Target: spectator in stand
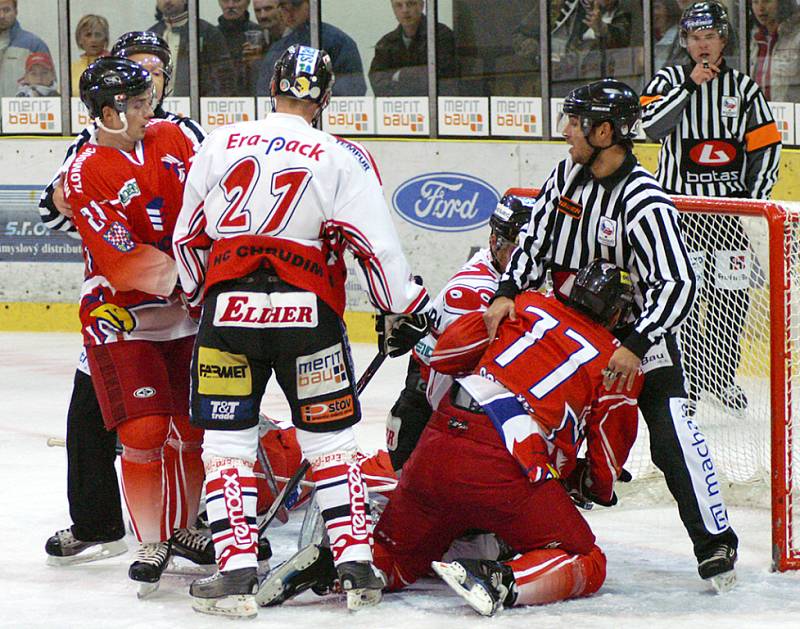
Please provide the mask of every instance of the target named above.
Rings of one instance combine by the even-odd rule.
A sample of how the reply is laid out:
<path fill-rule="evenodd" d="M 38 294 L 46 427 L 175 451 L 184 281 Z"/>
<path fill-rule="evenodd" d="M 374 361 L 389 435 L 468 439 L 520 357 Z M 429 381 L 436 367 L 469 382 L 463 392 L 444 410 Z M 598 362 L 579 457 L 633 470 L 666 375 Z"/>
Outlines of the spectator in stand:
<path fill-rule="evenodd" d="M 320 47 L 327 51 L 331 59 L 336 80 L 332 92 L 332 96 L 362 96 L 366 94 L 366 86 L 361 58 L 357 45 L 351 37 L 333 25 L 324 22 L 320 23 Z M 266 53 L 256 74 L 256 95 L 261 96 L 269 96 L 269 84 L 275 64 L 285 50 L 292 45 L 310 46 L 310 15 L 309 0 L 278 0 L 287 26 L 291 31 L 272 46 Z"/>
<path fill-rule="evenodd" d="M 750 43 L 750 75 L 759 84 L 767 100 L 776 100 L 773 96 L 773 91 L 782 92 L 782 87 L 775 84 L 781 81 L 772 69 L 777 45 L 781 39 L 792 39 L 794 46 L 790 64 L 797 67 L 797 55 L 800 51 L 797 47 L 796 37 L 791 37 L 791 31 L 797 31 L 796 20 L 790 20 L 796 8 L 795 0 L 751 0 L 751 11 L 753 16 Z M 786 46 L 781 46 L 782 50 L 786 50 Z"/>
<path fill-rule="evenodd" d="M 284 17 L 284 12 L 281 10 L 279 0 L 253 0 L 253 8 L 257 22 L 262 30 L 264 35 L 263 39 L 264 49 L 269 49 L 269 47 L 289 32 Z"/>
<path fill-rule="evenodd" d="M 184 97 L 189 95 L 189 83 L 188 0 L 156 0 L 156 23 L 148 29 L 164 38 L 169 45 L 175 65 L 173 96 Z M 228 49 L 223 36 L 218 29 L 206 21 L 198 18 L 198 31 L 200 44 L 199 55 L 199 86 L 200 96 L 227 96 L 233 93 L 234 74 Z"/>
<path fill-rule="evenodd" d="M 668 65 L 672 65 L 686 61 L 685 49 L 680 46 L 679 37 L 679 25 L 682 9 L 676 0 L 654 0 L 652 8 L 653 40 L 653 70 L 657 71 Z"/>
<path fill-rule="evenodd" d="M 260 38 L 261 32 L 260 26 L 256 23 L 251 21 L 247 8 L 250 0 L 218 0 L 222 13 L 218 19 L 218 27 L 226 41 L 233 64 L 234 78 L 233 95 L 240 96 L 247 95 L 250 91 L 254 63 L 257 61 L 257 57 L 251 54 L 245 55 L 245 48 L 247 45 L 247 52 L 251 53 L 251 48 L 248 44 L 248 38 L 255 34 Z"/>
<path fill-rule="evenodd" d="M 0 97 L 8 97 L 15 96 L 20 89 L 19 80 L 27 71 L 26 62 L 31 53 L 40 52 L 50 55 L 49 49 L 42 39 L 32 33 L 22 29 L 17 19 L 17 0 L 0 0 Z"/>
<path fill-rule="evenodd" d="M 390 0 L 391 7 L 398 22 L 398 27 L 382 37 L 375 46 L 375 55 L 370 66 L 369 75 L 370 84 L 376 96 L 423 96 L 428 94 L 428 70 L 426 17 L 424 10 L 424 0 Z M 455 44 L 453 31 L 442 23 L 436 23 L 436 46 L 438 75 L 440 79 L 450 79 L 456 77 Z"/>
<path fill-rule="evenodd" d="M 46 97 L 59 96 L 58 86 L 53 61 L 48 53 L 32 53 L 27 57 L 25 74 L 19 81 L 19 90 L 15 96 L 19 97 Z"/>
<path fill-rule="evenodd" d="M 74 97 L 79 95 L 79 84 L 80 76 L 87 67 L 98 58 L 109 54 L 108 48 L 109 42 L 109 25 L 106 18 L 99 15 L 88 14 L 81 17 L 76 27 L 75 36 L 77 46 L 84 51 L 71 65 L 71 93 Z"/>
<path fill-rule="evenodd" d="M 770 100 L 781 102 L 800 102 L 800 63 L 798 63 L 798 51 L 800 51 L 800 11 L 795 10 L 788 18 L 782 21 L 778 29 L 778 39 L 772 51 L 770 82 Z"/>

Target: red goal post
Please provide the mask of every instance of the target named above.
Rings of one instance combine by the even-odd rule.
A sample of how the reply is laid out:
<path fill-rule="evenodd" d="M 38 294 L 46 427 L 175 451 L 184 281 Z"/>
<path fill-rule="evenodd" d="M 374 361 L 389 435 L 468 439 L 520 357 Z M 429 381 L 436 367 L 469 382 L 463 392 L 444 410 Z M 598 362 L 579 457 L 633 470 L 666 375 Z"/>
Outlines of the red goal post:
<path fill-rule="evenodd" d="M 708 439 L 726 501 L 737 505 L 739 495 L 745 505 L 770 506 L 772 515 L 772 568 L 780 571 L 800 569 L 800 539 L 795 537 L 794 522 L 800 522 L 800 496 L 793 495 L 800 482 L 800 440 L 795 444 L 793 424 L 800 421 L 800 207 L 784 202 L 677 196 L 672 198 L 681 215 L 696 271 L 702 276 L 701 285 L 710 281 L 721 282 L 720 265 L 724 261 L 735 269 L 747 300 L 721 308 L 705 289 L 699 291 L 698 304 L 681 332 L 686 347 L 693 345 L 720 356 L 702 356 L 698 362 L 709 368 L 696 370 L 697 422 Z M 640 421 L 640 436 L 626 466 L 632 468 L 635 480 L 660 475 L 649 459 L 646 425 Z M 735 381 L 747 401 L 746 408 L 732 408 L 718 396 L 721 369 L 715 369 L 716 360 L 735 370 Z M 535 198 L 538 188 L 510 188 L 504 193 Z M 743 322 L 740 333 L 732 322 L 738 317 Z M 766 501 L 768 482 L 771 487 L 771 498 Z M 710 342 L 710 335 L 723 340 Z"/>

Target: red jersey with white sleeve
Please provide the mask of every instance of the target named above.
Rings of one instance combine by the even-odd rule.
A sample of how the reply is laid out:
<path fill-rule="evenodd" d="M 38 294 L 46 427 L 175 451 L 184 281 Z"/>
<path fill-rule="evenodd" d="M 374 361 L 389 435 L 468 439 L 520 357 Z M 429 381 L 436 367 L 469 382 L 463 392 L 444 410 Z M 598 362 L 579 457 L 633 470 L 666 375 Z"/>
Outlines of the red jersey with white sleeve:
<path fill-rule="evenodd" d="M 403 253 L 371 157 L 362 147 L 313 128 L 300 116 L 273 112 L 262 120 L 229 125 L 211 133 L 198 152 L 188 178 L 182 209 L 175 232 L 175 251 L 182 287 L 191 303 L 199 303 L 208 287 L 220 281 L 244 276 L 265 266 L 273 269 L 285 282 L 316 294 L 341 315 L 345 302 L 342 248 L 350 249 L 362 270 L 371 303 L 382 312 L 417 313 L 427 307 L 428 298 L 425 289 L 413 282 L 411 270 Z"/>
<path fill-rule="evenodd" d="M 485 311 L 498 286 L 501 273 L 496 270 L 493 264 L 490 248 L 483 248 L 476 252 L 469 260 L 447 283 L 432 303 L 433 320 L 431 332 L 418 342 L 414 350 L 414 357 L 420 364 L 420 374 L 427 383 L 427 396 L 432 408 L 436 408 L 442 396 L 452 385 L 452 376 L 431 371 L 429 361 L 438 339 L 451 324 L 464 314 Z"/>
<path fill-rule="evenodd" d="M 496 339 L 490 344 L 481 313 L 465 315 L 453 324 L 440 339 L 431 361 L 432 368 L 455 374 L 470 370 L 474 375 L 459 379 L 459 383 L 481 404 L 500 433 L 509 451 L 518 461 L 533 482 L 568 476 L 574 468 L 578 451 L 585 438 L 593 493 L 603 499 L 611 499 L 614 482 L 619 475 L 635 440 L 638 422 L 637 398 L 644 378 L 638 373 L 632 391 L 605 390 L 602 373 L 619 343 L 607 329 L 553 297 L 527 290 L 516 297 L 516 322 L 506 318 L 499 327 Z"/>
<path fill-rule="evenodd" d="M 172 254 L 172 234 L 181 204 L 184 185 L 194 151 L 193 145 L 174 123 L 153 119 L 147 126 L 144 137 L 130 153 L 115 148 L 98 145 L 94 137 L 83 145 L 66 174 L 64 184 L 66 198 L 75 210 L 73 219 L 82 239 L 85 264 L 85 276 L 81 296 L 80 312 L 85 345 L 97 345 L 126 340 L 166 341 L 196 334 L 196 327 L 175 291 L 177 271 Z"/>

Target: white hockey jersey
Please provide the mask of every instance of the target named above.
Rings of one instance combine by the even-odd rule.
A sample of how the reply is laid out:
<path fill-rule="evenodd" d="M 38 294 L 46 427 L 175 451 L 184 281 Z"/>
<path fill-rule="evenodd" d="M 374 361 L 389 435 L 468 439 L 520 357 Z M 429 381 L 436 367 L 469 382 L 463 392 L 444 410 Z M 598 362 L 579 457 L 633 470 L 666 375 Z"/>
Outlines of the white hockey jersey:
<path fill-rule="evenodd" d="M 451 376 L 439 373 L 430 369 L 429 364 L 437 340 L 452 323 L 463 315 L 472 312 L 483 312 L 488 308 L 489 302 L 497 288 L 501 274 L 494 266 L 489 248 L 483 248 L 476 252 L 470 259 L 449 281 L 433 301 L 432 310 L 434 317 L 431 332 L 416 345 L 414 355 L 422 365 L 421 372 L 428 384 L 427 396 L 432 408 L 436 408 L 441 398 L 448 390 L 453 380 Z"/>
<path fill-rule="evenodd" d="M 197 154 L 187 181 L 182 210 L 175 230 L 174 245 L 182 287 L 191 303 L 198 304 L 209 286 L 224 279 L 243 276 L 256 267 L 252 261 L 261 256 L 286 282 L 314 292 L 341 313 L 344 308 L 344 276 L 329 269 L 341 264 L 342 248 L 350 250 L 363 271 L 371 304 L 383 312 L 410 313 L 425 310 L 429 301 L 425 289 L 413 282 L 411 270 L 401 248 L 372 159 L 364 148 L 311 127 L 302 117 L 274 112 L 262 120 L 235 124 L 218 129 L 208 137 Z"/>

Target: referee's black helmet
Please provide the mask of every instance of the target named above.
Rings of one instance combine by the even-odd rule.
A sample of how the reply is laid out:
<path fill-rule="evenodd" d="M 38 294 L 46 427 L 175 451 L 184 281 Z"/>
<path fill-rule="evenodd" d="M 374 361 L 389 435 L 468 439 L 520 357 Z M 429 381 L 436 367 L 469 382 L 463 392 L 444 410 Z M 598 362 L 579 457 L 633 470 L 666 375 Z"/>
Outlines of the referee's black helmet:
<path fill-rule="evenodd" d="M 569 116 L 577 116 L 580 120 L 583 133 L 587 137 L 594 126 L 603 122 L 609 122 L 614 130 L 613 142 L 618 143 L 632 140 L 636 137 L 641 117 L 641 107 L 637 93 L 625 83 L 610 78 L 606 78 L 575 89 L 567 97 L 562 105 L 558 130 L 563 131 Z"/>
<path fill-rule="evenodd" d="M 702 30 L 715 29 L 721 38 L 728 39 L 730 23 L 726 7 L 716 0 L 702 0 L 691 4 L 684 9 L 680 21 L 679 39 L 681 46 L 686 47 L 689 32 Z"/>

